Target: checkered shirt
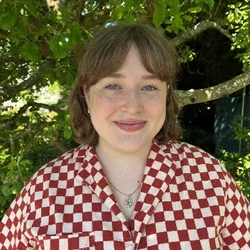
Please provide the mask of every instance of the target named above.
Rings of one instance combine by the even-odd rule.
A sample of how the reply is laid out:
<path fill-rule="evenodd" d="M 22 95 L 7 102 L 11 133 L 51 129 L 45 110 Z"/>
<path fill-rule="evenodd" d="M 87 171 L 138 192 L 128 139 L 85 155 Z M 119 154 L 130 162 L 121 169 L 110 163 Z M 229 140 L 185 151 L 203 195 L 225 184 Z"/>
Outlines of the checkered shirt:
<path fill-rule="evenodd" d="M 72 250 L 101 249 L 110 250 L 135 250 L 139 249 L 158 250 L 202 250 L 232 249 L 250 250 L 250 205 L 231 177 L 216 159 L 198 148 L 186 143 L 176 142 L 170 142 L 166 145 L 160 146 L 153 142 L 144 173 L 140 194 L 131 220 L 127 222 L 118 205 L 98 160 L 93 147 L 87 146 L 81 146 L 70 151 L 41 168 L 27 184 L 9 208 L 0 225 L 0 249 L 15 249 Z"/>

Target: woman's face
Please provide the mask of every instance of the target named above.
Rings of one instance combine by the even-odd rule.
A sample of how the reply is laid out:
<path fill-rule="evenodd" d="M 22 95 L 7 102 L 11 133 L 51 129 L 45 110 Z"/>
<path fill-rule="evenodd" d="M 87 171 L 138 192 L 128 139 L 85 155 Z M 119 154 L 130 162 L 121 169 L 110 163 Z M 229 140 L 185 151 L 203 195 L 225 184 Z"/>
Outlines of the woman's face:
<path fill-rule="evenodd" d="M 90 113 L 92 123 L 99 136 L 99 141 L 98 148 L 105 150 L 113 150 L 125 153 L 136 153 L 144 150 L 148 151 L 151 147 L 152 141 L 163 125 L 165 119 L 166 109 L 166 104 L 167 88 L 166 83 L 160 80 L 145 69 L 142 63 L 136 46 L 132 45 L 122 65 L 118 71 L 108 77 L 102 79 L 89 89 L 85 94 Z"/>

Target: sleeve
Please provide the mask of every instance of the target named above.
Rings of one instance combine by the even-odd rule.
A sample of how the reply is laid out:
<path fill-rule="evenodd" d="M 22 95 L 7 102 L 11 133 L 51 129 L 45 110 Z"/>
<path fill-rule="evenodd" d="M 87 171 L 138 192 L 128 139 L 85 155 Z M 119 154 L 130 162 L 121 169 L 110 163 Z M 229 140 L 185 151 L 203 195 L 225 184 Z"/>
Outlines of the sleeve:
<path fill-rule="evenodd" d="M 240 250 L 238 249 L 245 250 L 250 250 L 250 204 L 231 176 L 227 172 L 226 179 L 227 184 L 226 197 L 225 196 L 226 202 L 225 227 L 222 232 L 222 236 L 224 241 L 224 250 Z"/>
<path fill-rule="evenodd" d="M 0 249 L 2 250 L 27 249 L 28 244 L 28 240 L 25 236 L 24 231 L 25 220 L 27 216 L 28 210 L 29 207 L 27 186 L 26 185 L 23 189 L 13 202 L 7 211 L 2 220 L 0 223 Z"/>

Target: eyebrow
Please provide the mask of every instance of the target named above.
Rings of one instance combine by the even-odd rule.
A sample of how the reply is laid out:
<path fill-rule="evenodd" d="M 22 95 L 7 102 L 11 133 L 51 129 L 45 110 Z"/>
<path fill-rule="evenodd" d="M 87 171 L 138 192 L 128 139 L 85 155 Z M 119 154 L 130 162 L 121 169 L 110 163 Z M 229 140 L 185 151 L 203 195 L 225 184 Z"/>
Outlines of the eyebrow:
<path fill-rule="evenodd" d="M 118 79 L 124 79 L 125 77 L 125 76 L 119 73 L 113 73 L 111 74 L 107 77 Z M 154 79 L 152 80 L 159 79 L 159 77 L 158 77 L 154 74 L 149 74 L 151 75 L 145 75 L 141 77 L 142 79 L 149 80 Z"/>

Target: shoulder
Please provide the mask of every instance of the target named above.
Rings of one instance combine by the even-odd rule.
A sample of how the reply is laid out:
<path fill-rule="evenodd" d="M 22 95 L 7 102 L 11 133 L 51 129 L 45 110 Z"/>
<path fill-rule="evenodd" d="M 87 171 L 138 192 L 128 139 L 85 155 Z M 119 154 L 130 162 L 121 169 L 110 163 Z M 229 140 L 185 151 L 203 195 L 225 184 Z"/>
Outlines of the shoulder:
<path fill-rule="evenodd" d="M 202 178 L 206 178 L 225 179 L 228 173 L 224 166 L 220 162 L 219 160 L 207 152 L 202 149 L 198 147 L 185 142 L 171 141 L 165 145 L 160 145 L 160 146 L 166 157 L 170 158 L 174 162 L 176 166 L 176 170 L 184 174 L 190 174 L 196 176 L 198 172 Z"/>
<path fill-rule="evenodd" d="M 217 164 L 221 165 L 220 164 L 219 160 L 207 152 L 200 148 L 191 144 L 185 142 L 175 141 L 170 141 L 165 145 L 160 145 L 161 149 L 166 153 L 164 154 L 169 154 L 176 159 L 180 161 L 184 160 L 184 159 L 188 160 L 195 159 L 197 163 L 201 163 Z"/>
<path fill-rule="evenodd" d="M 63 167 L 68 167 L 71 165 L 69 164 L 76 163 L 79 159 L 85 158 L 86 150 L 87 150 L 89 146 L 85 145 L 81 145 L 76 148 L 70 150 L 56 158 L 52 160 L 43 166 L 41 167 L 39 171 L 44 171 L 46 168 L 46 171 L 48 171 L 53 168 L 54 170 L 58 170 Z"/>
<path fill-rule="evenodd" d="M 67 180 L 74 177 L 79 170 L 82 166 L 86 154 L 86 150 L 90 147 L 85 145 L 81 145 L 76 148 L 72 149 L 68 151 L 56 158 L 50 161 L 39 169 L 32 177 L 29 181 L 27 185 L 31 185 L 31 186 L 35 184 L 43 183 L 43 187 L 46 181 L 53 180 L 57 181 L 60 180 Z"/>
<path fill-rule="evenodd" d="M 38 170 L 34 174 L 24 186 L 20 193 L 19 193 L 15 201 L 21 200 L 29 206 L 35 200 L 42 200 L 44 190 L 48 190 L 48 192 L 55 192 L 58 188 L 61 190 L 67 189 L 68 185 L 74 186 L 75 185 L 80 185 L 75 179 L 79 171 L 82 167 L 84 163 L 84 159 L 87 151 L 90 146 L 81 145 L 76 148 L 72 149 L 56 158 L 50 161 Z"/>
<path fill-rule="evenodd" d="M 206 152 L 202 149 L 198 147 L 185 142 L 171 141 L 168 144 L 160 146 L 167 157 L 171 158 L 175 166 L 175 177 L 177 183 L 185 182 L 185 185 L 190 186 L 188 185 L 194 186 L 199 189 L 207 190 L 211 190 L 211 188 L 216 188 L 216 192 L 224 197 L 229 191 L 237 188 L 235 183 L 233 179 L 224 166 L 220 162 L 220 161 L 210 154 Z"/>

